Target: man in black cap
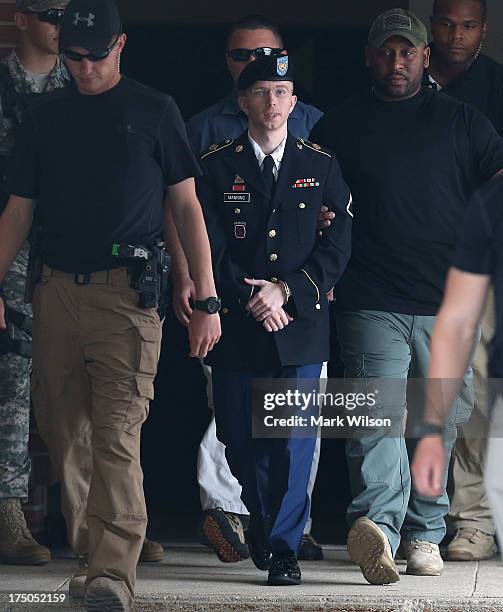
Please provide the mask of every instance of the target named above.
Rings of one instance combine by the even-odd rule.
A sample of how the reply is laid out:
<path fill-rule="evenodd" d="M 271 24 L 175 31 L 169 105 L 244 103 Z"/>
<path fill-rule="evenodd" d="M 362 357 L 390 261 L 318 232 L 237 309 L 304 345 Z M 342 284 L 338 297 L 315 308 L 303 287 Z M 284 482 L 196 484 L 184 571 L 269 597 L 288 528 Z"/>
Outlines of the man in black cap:
<path fill-rule="evenodd" d="M 220 336 L 219 307 L 212 275 L 210 249 L 193 179 L 201 172 L 189 145 L 181 116 L 172 98 L 120 76 L 119 60 L 126 41 L 116 6 L 112 0 L 72 0 L 61 25 L 60 48 L 75 84 L 34 103 L 17 144 L 8 183 L 12 194 L 0 222 L 0 280 L 30 229 L 35 199 L 41 219 L 42 231 L 41 247 L 42 271 L 34 292 L 33 368 L 32 395 L 39 429 L 49 448 L 54 468 L 62 484 L 63 511 L 74 553 L 89 553 L 86 598 L 87 610 L 131 610 L 137 563 L 144 538 L 147 520 L 140 463 L 140 429 L 148 413 L 160 346 L 161 322 L 157 309 L 167 270 L 164 251 L 159 241 L 164 220 L 164 197 L 167 193 L 197 289 L 198 300 L 189 325 L 192 356 L 205 357 Z M 4 326 L 3 303 L 0 299 L 0 326 Z"/>
<path fill-rule="evenodd" d="M 351 378 L 379 378 L 396 379 L 391 392 L 381 397 L 374 410 L 378 417 L 391 411 L 401 423 L 407 408 L 409 418 L 418 404 L 408 401 L 408 378 L 426 378 L 430 349 L 430 339 L 463 211 L 475 188 L 503 169 L 503 143 L 489 121 L 477 110 L 421 86 L 424 71 L 430 62 L 426 28 L 415 15 L 402 9 L 393 9 L 378 16 L 370 29 L 366 58 L 374 88 L 346 102 L 321 120 L 316 136 L 335 150 L 353 194 L 355 215 L 351 260 L 337 291 L 337 328 L 346 375 Z M 348 537 L 348 553 L 361 567 L 364 577 L 373 584 L 387 584 L 400 580 L 393 558 L 401 541 L 407 560 L 407 574 L 426 576 L 439 576 L 444 568 L 438 546 L 445 534 L 445 516 L 448 511 L 445 471 L 442 496 L 434 500 L 425 498 L 412 489 L 407 454 L 413 450 L 413 440 L 388 436 L 384 430 L 349 439 L 346 449 L 353 498 L 347 512 L 351 527 Z M 445 444 L 449 454 L 456 437 L 456 425 L 468 419 L 473 403 L 473 390 L 469 371 L 454 414 L 446 429 Z"/>
<path fill-rule="evenodd" d="M 239 105 L 248 116 L 249 129 L 235 140 L 228 139 L 219 145 L 213 145 L 201 158 L 204 174 L 196 183 L 208 228 L 217 283 L 223 302 L 222 319 L 224 331 L 221 342 L 208 360 L 212 368 L 214 405 L 217 435 L 225 446 L 229 468 L 242 486 L 242 499 L 250 514 L 248 544 L 253 561 L 260 570 L 269 570 L 268 585 L 300 584 L 301 575 L 296 556 L 309 511 L 310 502 L 307 489 L 315 443 L 316 429 L 311 437 L 281 437 L 275 440 L 252 438 L 251 392 L 253 379 L 295 379 L 298 388 L 308 379 L 319 380 L 322 362 L 328 358 L 328 303 L 326 294 L 341 276 L 349 257 L 351 219 L 349 209 L 351 199 L 337 162 L 331 153 L 316 145 L 288 133 L 287 120 L 296 103 L 290 57 L 281 55 L 258 58 L 243 70 L 237 83 Z M 337 213 L 337 222 L 317 240 L 317 216 L 322 203 Z"/>

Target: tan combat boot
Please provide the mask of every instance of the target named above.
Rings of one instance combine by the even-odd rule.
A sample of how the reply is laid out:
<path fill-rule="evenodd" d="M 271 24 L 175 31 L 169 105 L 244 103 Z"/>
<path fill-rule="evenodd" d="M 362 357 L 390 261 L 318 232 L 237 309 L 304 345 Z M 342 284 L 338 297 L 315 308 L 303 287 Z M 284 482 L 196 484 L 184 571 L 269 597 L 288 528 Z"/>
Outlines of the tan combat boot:
<path fill-rule="evenodd" d="M 400 581 L 400 575 L 394 562 L 391 547 L 388 538 L 378 525 L 366 517 L 361 517 L 355 521 L 348 533 L 347 544 L 348 553 L 352 561 L 359 565 L 364 577 L 370 584 L 379 585 L 391 584 Z"/>
<path fill-rule="evenodd" d="M 413 540 L 402 540 L 402 550 L 404 551 L 407 561 L 406 573 L 410 575 L 425 576 L 440 576 L 443 571 L 443 561 L 440 553 L 438 544 L 423 540 L 415 539 Z"/>
<path fill-rule="evenodd" d="M 495 555 L 497 549 L 494 536 L 483 532 L 474 528 L 465 527 L 459 529 L 451 542 L 447 548 L 447 560 L 452 561 L 473 561 L 489 559 Z"/>
<path fill-rule="evenodd" d="M 139 563 L 148 563 L 159 562 L 164 559 L 164 550 L 161 544 L 155 541 L 150 540 L 145 537 L 139 559 Z"/>
<path fill-rule="evenodd" d="M 51 560 L 51 554 L 49 550 L 35 541 L 27 527 L 25 518 L 19 498 L 8 498 L 4 499 L 0 499 L 0 563 L 6 564 L 27 565 L 39 565 L 47 563 Z"/>
<path fill-rule="evenodd" d="M 84 554 L 77 557 L 79 566 L 79 571 L 74 574 L 71 578 L 69 582 L 69 593 L 70 597 L 77 598 L 84 598 L 86 593 L 86 583 L 88 567 L 88 554 Z"/>
<path fill-rule="evenodd" d="M 84 598 L 86 594 L 86 583 L 88 567 L 88 554 L 78 555 L 79 570 L 71 578 L 69 582 L 69 595 L 74 598 Z M 164 550 L 161 544 L 154 541 L 149 540 L 145 537 L 139 561 L 140 562 L 158 562 L 163 560 L 164 556 Z"/>

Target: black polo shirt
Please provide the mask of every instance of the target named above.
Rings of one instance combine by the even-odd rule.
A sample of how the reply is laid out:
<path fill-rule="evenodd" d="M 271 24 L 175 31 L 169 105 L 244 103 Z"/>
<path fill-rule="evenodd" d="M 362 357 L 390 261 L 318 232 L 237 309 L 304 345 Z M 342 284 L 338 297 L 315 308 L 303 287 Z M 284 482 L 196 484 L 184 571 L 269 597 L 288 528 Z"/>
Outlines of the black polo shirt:
<path fill-rule="evenodd" d="M 125 264 L 111 255 L 112 243 L 119 242 L 148 245 L 160 236 L 163 223 L 165 188 L 201 173 L 187 138 L 185 126 L 175 102 L 172 98 L 123 76 L 115 87 L 99 95 L 81 95 L 74 86 L 54 92 L 34 102 L 15 148 L 8 183 L 12 194 L 36 200 L 43 228 L 42 255 L 44 262 L 51 267 L 68 272 L 87 273 Z"/>
<path fill-rule="evenodd" d="M 503 136 L 503 67 L 488 56 L 481 54 L 466 71 L 454 79 L 440 91 L 462 102 L 469 104 L 483 113 L 492 123 L 499 134 Z M 432 85 L 426 72 L 424 84 Z M 435 54 L 435 46 L 431 43 L 432 54 Z"/>
<path fill-rule="evenodd" d="M 465 272 L 490 276 L 494 285 L 496 309 L 496 332 L 490 344 L 488 369 L 489 377 L 495 379 L 503 379 L 503 177 L 498 177 L 489 183 L 477 193 L 466 214 L 456 251 L 453 260 L 454 267 Z"/>
<path fill-rule="evenodd" d="M 336 307 L 345 310 L 369 309 L 415 315 L 435 315 L 441 303 L 447 271 L 450 265 L 465 208 L 475 189 L 503 168 L 503 142 L 487 119 L 472 107 L 429 89 L 422 89 L 414 98 L 393 102 L 383 102 L 369 92 L 347 101 L 325 116 L 315 127 L 315 139 L 335 152 L 353 196 L 353 223 L 352 256 L 346 272 L 336 289 Z"/>

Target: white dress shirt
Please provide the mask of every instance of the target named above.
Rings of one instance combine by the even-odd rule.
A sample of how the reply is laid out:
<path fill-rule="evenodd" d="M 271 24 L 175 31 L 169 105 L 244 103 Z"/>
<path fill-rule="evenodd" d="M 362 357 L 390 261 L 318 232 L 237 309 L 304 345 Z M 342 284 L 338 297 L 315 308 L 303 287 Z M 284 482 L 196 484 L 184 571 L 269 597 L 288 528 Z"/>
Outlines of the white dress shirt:
<path fill-rule="evenodd" d="M 270 154 L 274 162 L 273 173 L 276 180 L 277 180 L 283 157 L 287 138 L 287 134 L 285 137 L 276 149 Z M 261 170 L 262 170 L 264 160 L 267 155 L 262 150 L 260 146 L 252 137 L 248 131 L 248 138 L 252 147 L 258 162 Z"/>

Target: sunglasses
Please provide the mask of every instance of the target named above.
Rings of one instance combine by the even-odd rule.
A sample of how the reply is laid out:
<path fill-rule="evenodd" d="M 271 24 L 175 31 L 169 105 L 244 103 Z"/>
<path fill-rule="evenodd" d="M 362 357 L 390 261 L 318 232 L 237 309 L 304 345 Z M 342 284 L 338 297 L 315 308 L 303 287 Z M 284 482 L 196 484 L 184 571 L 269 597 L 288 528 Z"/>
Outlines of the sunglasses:
<path fill-rule="evenodd" d="M 119 35 L 112 45 L 102 52 L 97 53 L 93 53 L 83 54 L 68 49 L 63 51 L 63 55 L 68 59 L 72 61 L 78 62 L 82 62 L 83 60 L 87 60 L 94 63 L 101 61 L 107 58 L 110 54 L 116 45 L 119 39 L 120 35 Z"/>
<path fill-rule="evenodd" d="M 40 12 L 27 10 L 26 13 L 36 15 L 39 21 L 51 24 L 51 25 L 56 26 L 60 25 L 62 20 L 65 13 L 65 9 L 57 9 L 55 8 Z"/>
<path fill-rule="evenodd" d="M 238 48 L 227 50 L 227 55 L 233 60 L 239 62 L 247 62 L 250 58 L 252 56 L 257 59 L 257 58 L 271 55 L 278 55 L 284 50 L 281 48 L 260 47 L 252 50 L 244 48 Z"/>

